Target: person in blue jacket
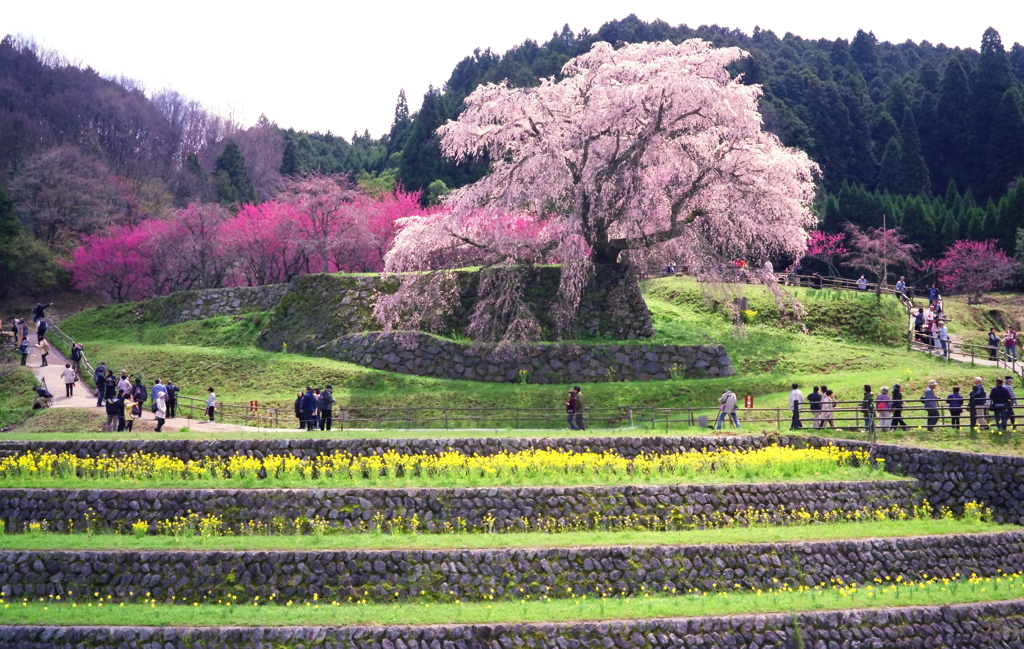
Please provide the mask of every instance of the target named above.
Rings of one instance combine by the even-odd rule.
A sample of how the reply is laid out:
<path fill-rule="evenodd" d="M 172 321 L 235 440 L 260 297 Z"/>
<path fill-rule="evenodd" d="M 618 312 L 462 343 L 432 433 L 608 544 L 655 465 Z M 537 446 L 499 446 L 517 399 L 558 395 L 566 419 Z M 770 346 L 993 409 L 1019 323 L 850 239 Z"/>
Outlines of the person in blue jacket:
<path fill-rule="evenodd" d="M 301 407 L 303 416 L 303 420 L 306 429 L 312 430 L 312 424 L 317 404 L 317 398 L 311 386 L 307 386 L 306 391 L 302 398 Z"/>

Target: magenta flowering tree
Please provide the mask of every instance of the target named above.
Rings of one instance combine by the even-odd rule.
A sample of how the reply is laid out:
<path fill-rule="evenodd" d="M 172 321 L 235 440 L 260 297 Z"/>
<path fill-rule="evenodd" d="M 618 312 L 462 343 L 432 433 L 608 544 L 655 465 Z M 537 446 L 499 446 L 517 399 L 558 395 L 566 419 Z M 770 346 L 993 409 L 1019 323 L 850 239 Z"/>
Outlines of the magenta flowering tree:
<path fill-rule="evenodd" d="M 704 41 L 692 40 L 676 45 L 669 42 L 626 45 L 619 50 L 604 42 L 564 66 L 561 80 L 546 79 L 536 88 L 518 89 L 486 83 L 469 95 L 460 118 L 439 128 L 443 153 L 459 161 L 486 156 L 491 162 L 488 176 L 447 196 L 442 214 L 407 221 L 385 263 L 388 273 L 432 272 L 405 275 L 399 292 L 378 302 L 376 314 L 386 328 L 420 329 L 454 306 L 450 274 L 445 269 L 455 262 L 485 268 L 482 290 L 499 291 L 502 295 L 479 300 L 469 328 L 492 340 L 515 342 L 534 338 L 539 328 L 524 303 L 522 267 L 557 259 L 562 269 L 555 318 L 563 332 L 568 330 L 583 290 L 596 266 L 622 264 L 636 270 L 669 247 L 682 265 L 705 281 L 722 278 L 735 258 L 761 259 L 771 255 L 802 257 L 814 218 L 810 210 L 817 168 L 803 152 L 784 147 L 775 136 L 763 131 L 758 106 L 761 89 L 732 78 L 726 67 L 746 54 L 737 48 L 716 49 Z M 534 228 L 507 227 L 508 219 L 529 219 Z"/>
<path fill-rule="evenodd" d="M 977 304 L 985 292 L 991 291 L 1004 281 L 1009 280 L 1016 269 L 1016 262 L 1000 249 L 994 240 L 980 241 L 957 240 L 950 246 L 936 264 L 936 269 L 939 281 L 944 289 L 953 293 L 963 293 L 967 295 L 969 304 Z"/>
<path fill-rule="evenodd" d="M 826 263 L 832 276 L 837 276 L 838 272 L 835 265 L 837 259 L 850 253 L 845 244 L 846 237 L 845 233 L 830 234 L 816 229 L 810 233 L 806 256 Z"/>
<path fill-rule="evenodd" d="M 152 281 L 149 275 L 143 252 L 148 241 L 148 232 L 127 225 L 98 235 L 86 235 L 67 263 L 68 268 L 72 271 L 72 282 L 76 289 L 107 295 L 115 303 L 142 299 L 151 295 Z"/>
<path fill-rule="evenodd" d="M 898 228 L 868 228 L 863 230 L 848 222 L 845 229 L 852 249 L 843 265 L 865 271 L 874 276 L 876 283 L 876 297 L 880 298 L 882 285 L 887 282 L 887 276 L 890 267 L 894 270 L 900 266 L 911 267 L 915 265 L 914 255 L 921 249 L 918 245 L 906 243 Z"/>

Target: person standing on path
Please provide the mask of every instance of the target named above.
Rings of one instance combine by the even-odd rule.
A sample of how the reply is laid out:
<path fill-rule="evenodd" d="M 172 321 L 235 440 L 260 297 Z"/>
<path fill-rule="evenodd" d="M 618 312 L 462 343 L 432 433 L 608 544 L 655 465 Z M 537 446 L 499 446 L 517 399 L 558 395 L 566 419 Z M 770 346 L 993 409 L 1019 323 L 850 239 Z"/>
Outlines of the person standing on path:
<path fill-rule="evenodd" d="M 953 386 L 953 392 L 946 397 L 946 401 L 950 417 L 951 425 L 956 431 L 960 431 L 960 420 L 963 408 L 964 399 L 960 392 L 960 386 Z"/>
<path fill-rule="evenodd" d="M 880 430 L 888 432 L 891 419 L 891 399 L 889 393 L 889 389 L 886 385 L 880 389 L 880 393 L 875 400 L 876 405 L 876 409 Z"/>
<path fill-rule="evenodd" d="M 1003 379 L 996 379 L 996 384 L 991 390 L 989 396 L 989 403 L 995 422 L 997 428 L 1002 432 L 1007 431 L 1007 413 L 1010 401 L 1010 394 L 1003 384 Z"/>
<path fill-rule="evenodd" d="M 82 352 L 83 348 L 81 344 L 76 342 L 72 345 L 70 361 L 76 376 L 76 380 L 80 380 L 80 365 L 82 358 Z"/>
<path fill-rule="evenodd" d="M 96 389 L 97 403 L 97 407 L 102 407 L 105 396 L 105 377 L 107 370 L 104 362 L 101 361 L 99 365 L 95 368 L 93 378 Z"/>
<path fill-rule="evenodd" d="M 115 395 L 105 400 L 106 414 L 106 420 L 104 424 L 104 432 L 113 432 L 120 424 L 120 418 L 123 417 L 123 411 L 119 412 L 119 404 L 123 407 L 123 403 L 119 403 L 119 398 Z"/>
<path fill-rule="evenodd" d="M 165 395 L 165 407 L 166 405 L 166 398 L 167 391 L 166 387 L 162 384 L 160 379 L 158 378 L 151 389 L 151 397 L 154 407 L 157 397 L 161 393 Z M 155 412 L 155 406 L 154 409 Z"/>
<path fill-rule="evenodd" d="M 969 394 L 970 426 L 972 432 L 978 430 L 980 426 L 987 428 L 987 421 L 985 415 L 986 394 L 980 377 L 975 377 L 972 390 Z"/>
<path fill-rule="evenodd" d="M 321 425 L 319 408 L 320 402 L 320 390 L 315 388 L 314 387 L 313 394 L 317 404 L 312 416 L 310 430 L 320 430 Z"/>
<path fill-rule="evenodd" d="M 991 328 L 988 337 L 989 359 L 995 361 L 997 358 L 998 349 L 1000 342 L 1000 338 L 996 333 L 995 328 Z"/>
<path fill-rule="evenodd" d="M 1012 385 L 1013 377 L 1011 374 L 1004 377 L 1004 386 L 1010 395 L 1010 402 L 1007 411 L 1007 417 L 1012 429 L 1016 429 L 1015 413 L 1014 409 L 1017 405 L 1016 400 L 1015 391 Z"/>
<path fill-rule="evenodd" d="M 733 391 L 726 389 L 718 401 L 720 405 L 720 411 L 716 425 L 716 430 L 721 430 L 725 421 L 730 418 L 735 428 L 740 428 L 736 411 L 737 409 L 737 396 Z"/>
<path fill-rule="evenodd" d="M 38 323 L 36 332 L 37 334 L 37 343 L 41 343 L 45 338 L 48 328 L 46 320 L 40 320 Z"/>
<path fill-rule="evenodd" d="M 21 365 L 26 366 L 28 361 L 29 353 L 29 344 L 27 338 L 23 338 L 20 344 L 19 349 L 21 356 Z"/>
<path fill-rule="evenodd" d="M 122 370 L 119 378 L 117 384 L 118 390 L 124 391 L 127 395 L 132 393 L 132 385 L 131 380 L 126 370 Z"/>
<path fill-rule="evenodd" d="M 789 395 L 788 402 L 790 408 L 792 412 L 791 430 L 797 430 L 803 428 L 800 419 L 799 410 L 800 404 L 804 402 L 804 398 L 803 394 L 799 389 L 797 383 L 793 383 L 791 387 L 791 391 Z"/>
<path fill-rule="evenodd" d="M 155 407 L 154 413 L 157 423 L 155 430 L 155 432 L 161 432 L 166 419 L 166 392 L 160 392 L 154 403 Z M 213 397 L 213 391 L 210 387 L 210 396 Z M 140 405 L 140 414 L 141 412 L 141 403 Z M 212 412 L 212 408 L 208 408 Z M 210 422 L 212 420 L 212 413 Z"/>
<path fill-rule="evenodd" d="M 567 418 L 567 422 L 571 430 L 576 430 L 575 422 L 576 394 L 574 390 L 570 390 L 568 393 L 566 402 L 565 402 Z"/>
<path fill-rule="evenodd" d="M 140 419 L 142 414 L 142 405 L 132 400 L 128 400 L 125 405 L 125 430 L 129 432 L 133 432 L 134 421 Z"/>
<path fill-rule="evenodd" d="M 318 403 L 318 408 L 320 412 L 320 420 L 321 424 L 320 429 L 330 431 L 332 428 L 332 415 L 335 401 L 334 401 L 332 385 L 326 385 L 319 398 Z"/>
<path fill-rule="evenodd" d="M 76 372 L 72 368 L 70 363 L 66 363 L 65 368 L 62 372 L 61 375 L 66 387 L 66 398 L 72 397 L 77 376 Z"/>
<path fill-rule="evenodd" d="M 944 357 L 948 359 L 950 351 L 949 348 L 949 337 L 947 328 L 944 320 L 939 320 L 938 339 L 941 346 Z"/>
<path fill-rule="evenodd" d="M 895 286 L 897 292 L 905 297 L 906 295 L 906 288 L 905 277 L 901 276 L 897 282 Z"/>
<path fill-rule="evenodd" d="M 812 427 L 815 429 L 821 428 L 822 424 L 821 415 L 822 417 L 822 405 L 821 403 L 823 398 L 818 385 L 813 386 L 812 393 L 806 396 L 806 401 L 810 404 L 809 406 L 812 416 Z"/>
<path fill-rule="evenodd" d="M 584 412 L 583 401 L 581 393 L 581 389 L 578 385 L 573 387 L 576 395 L 575 416 L 576 430 L 586 430 L 583 412 Z"/>
<path fill-rule="evenodd" d="M 874 411 L 874 396 L 872 391 L 870 385 L 864 385 L 864 389 L 861 403 L 860 404 L 860 410 L 863 417 L 865 430 L 870 430 Z"/>
<path fill-rule="evenodd" d="M 131 389 L 131 397 L 142 406 L 149 399 L 149 393 L 146 387 L 143 383 L 140 377 L 136 377 L 135 382 Z M 155 403 L 154 405 L 153 412 L 155 412 Z"/>
<path fill-rule="evenodd" d="M 177 396 L 178 398 L 179 387 L 173 384 L 172 380 L 168 380 L 166 387 L 166 410 L 168 418 L 175 418 L 176 416 Z"/>
<path fill-rule="evenodd" d="M 834 429 L 836 428 L 833 418 L 836 402 L 833 391 L 827 388 L 823 390 L 822 405 L 822 428 L 828 426 Z"/>
<path fill-rule="evenodd" d="M 305 427 L 305 421 L 303 416 L 302 409 L 303 394 L 301 391 L 297 393 L 297 397 L 294 403 L 294 413 L 299 422 L 299 429 L 304 431 Z"/>
<path fill-rule="evenodd" d="M 215 409 L 216 405 L 216 397 L 213 387 L 208 387 L 208 395 L 206 403 L 206 413 L 210 423 L 214 422 Z"/>
<path fill-rule="evenodd" d="M 1011 327 L 1009 327 L 1004 335 L 1003 339 L 1006 355 L 1012 362 L 1016 362 L 1017 358 L 1016 349 L 1016 343 L 1017 335 L 1015 330 Z"/>
<path fill-rule="evenodd" d="M 915 340 L 922 343 L 922 334 L 925 320 L 923 307 L 919 307 L 919 311 L 914 317 L 914 322 Z"/>
<path fill-rule="evenodd" d="M 926 423 L 928 432 L 934 432 L 934 428 L 937 423 L 939 418 L 938 399 L 934 390 L 937 386 L 937 382 L 931 379 L 922 396 L 922 401 L 927 412 L 927 419 Z"/>
<path fill-rule="evenodd" d="M 907 425 L 902 416 L 904 403 L 902 389 L 900 384 L 895 384 L 892 389 L 890 404 L 892 411 L 892 418 L 890 423 L 892 430 L 906 430 Z"/>

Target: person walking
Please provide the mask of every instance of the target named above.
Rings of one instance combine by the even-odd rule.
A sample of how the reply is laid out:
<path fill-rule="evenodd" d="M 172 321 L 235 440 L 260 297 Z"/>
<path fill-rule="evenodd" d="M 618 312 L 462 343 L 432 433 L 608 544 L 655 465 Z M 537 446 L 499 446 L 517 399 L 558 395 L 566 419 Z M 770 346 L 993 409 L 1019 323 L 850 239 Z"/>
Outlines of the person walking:
<path fill-rule="evenodd" d="M 1012 327 L 1008 327 L 1004 335 L 1003 340 L 1006 355 L 1010 361 L 1015 363 L 1017 359 L 1016 349 L 1017 337 L 1016 331 Z"/>
<path fill-rule="evenodd" d="M 65 368 L 62 372 L 61 375 L 64 381 L 66 390 L 66 398 L 72 397 L 77 377 L 76 371 L 72 368 L 70 363 L 66 363 Z"/>
<path fill-rule="evenodd" d="M 21 356 L 21 365 L 26 366 L 28 361 L 29 353 L 29 343 L 27 338 L 23 338 L 20 344 L 19 349 Z"/>
<path fill-rule="evenodd" d="M 165 395 L 165 412 L 166 410 L 166 405 L 167 391 L 166 386 L 164 386 L 158 377 L 155 382 L 151 389 L 151 394 L 150 394 L 152 401 L 154 404 L 154 411 L 155 409 L 155 404 L 157 396 L 162 393 Z"/>
<path fill-rule="evenodd" d="M 823 396 L 820 391 L 820 387 L 816 385 L 813 388 L 811 393 L 805 397 L 812 415 L 812 426 L 815 430 L 822 427 L 822 400 Z"/>
<path fill-rule="evenodd" d="M 949 337 L 947 328 L 945 324 L 945 319 L 939 321 L 938 338 L 942 351 L 944 357 L 948 359 L 950 351 L 949 348 Z"/>
<path fill-rule="evenodd" d="M 213 387 L 208 387 L 208 395 L 206 403 L 206 412 L 209 422 L 213 424 L 214 420 L 216 403 L 216 397 Z"/>
<path fill-rule="evenodd" d="M 889 387 L 883 386 L 880 390 L 880 392 L 875 401 L 876 405 L 876 409 L 879 428 L 884 432 L 889 430 L 891 418 L 891 398 L 889 394 Z"/>
<path fill-rule="evenodd" d="M 102 407 L 105 396 L 105 377 L 107 370 L 104 362 L 101 361 L 99 365 L 95 368 L 93 378 L 96 389 L 97 403 L 97 407 Z"/>
<path fill-rule="evenodd" d="M 952 393 L 946 397 L 947 406 L 950 417 L 950 422 L 955 431 L 960 431 L 960 420 L 963 408 L 964 399 L 960 392 L 960 386 L 954 386 Z"/>
<path fill-rule="evenodd" d="M 297 397 L 294 403 L 294 412 L 295 416 L 299 422 L 299 429 L 304 431 L 305 427 L 305 423 L 302 412 L 302 406 L 303 394 L 301 391 L 297 393 Z"/>
<path fill-rule="evenodd" d="M 870 430 L 872 425 L 874 410 L 874 395 L 870 386 L 865 384 L 861 402 L 860 403 L 860 411 L 864 421 L 864 426 L 865 430 Z"/>
<path fill-rule="evenodd" d="M 891 394 L 890 406 L 892 411 L 891 425 L 891 429 L 906 430 L 907 425 L 902 416 L 904 404 L 902 389 L 900 384 L 895 384 Z"/>
<path fill-rule="evenodd" d="M 176 417 L 176 411 L 179 387 L 173 384 L 172 380 L 168 380 L 166 387 L 166 408 L 167 418 L 172 419 Z"/>
<path fill-rule="evenodd" d="M 155 432 L 162 432 L 162 428 L 166 420 L 166 392 L 160 392 L 154 402 L 154 412 L 157 423 L 155 430 Z M 207 407 L 211 414 L 211 422 L 212 420 L 212 408 Z M 210 388 L 210 395 L 213 396 L 212 388 Z M 139 410 L 141 414 L 141 404 L 139 404 Z"/>
<path fill-rule="evenodd" d="M 727 388 L 717 402 L 720 404 L 720 411 L 716 425 L 716 430 L 721 430 L 726 419 L 731 418 L 733 424 L 736 429 L 740 428 L 737 415 L 737 395 Z"/>
<path fill-rule="evenodd" d="M 574 391 L 576 395 L 575 417 L 576 429 L 579 430 L 586 430 L 585 426 L 584 415 L 583 416 L 584 409 L 580 386 L 574 386 Z"/>
<path fill-rule="evenodd" d="M 907 296 L 905 277 L 901 276 L 897 282 L 895 286 L 896 289 L 899 294 L 905 297 Z"/>
<path fill-rule="evenodd" d="M 565 403 L 567 417 L 566 418 L 568 424 L 571 430 L 577 430 L 575 424 L 576 394 L 574 390 L 570 390 L 567 395 L 567 399 Z"/>
<path fill-rule="evenodd" d="M 827 388 L 823 390 L 822 407 L 822 428 L 829 426 L 834 429 L 836 427 L 833 419 L 836 402 L 833 391 Z"/>
<path fill-rule="evenodd" d="M 985 413 L 985 408 L 987 397 L 980 377 L 975 377 L 972 391 L 968 394 L 970 414 L 970 424 L 971 432 L 975 432 L 981 427 L 988 428 Z"/>
<path fill-rule="evenodd" d="M 46 334 L 48 330 L 48 325 L 46 320 L 39 320 L 36 331 L 37 335 L 37 343 L 41 343 L 45 338 Z"/>
<path fill-rule="evenodd" d="M 998 349 L 1000 342 L 1000 338 L 996 333 L 995 328 L 991 328 L 988 337 L 989 359 L 995 361 L 997 358 Z"/>
<path fill-rule="evenodd" d="M 83 354 L 83 348 L 81 344 L 76 342 L 72 346 L 70 358 L 71 364 L 75 372 L 76 380 L 80 380 L 80 365 Z"/>
<path fill-rule="evenodd" d="M 318 408 L 320 412 L 321 430 L 331 431 L 332 427 L 332 415 L 335 401 L 333 395 L 333 390 L 332 385 L 326 385 L 325 389 L 321 392 L 318 402 Z"/>
<path fill-rule="evenodd" d="M 1010 393 L 1004 386 L 1004 379 L 997 378 L 995 382 L 996 384 L 991 390 L 989 394 L 989 406 L 992 412 L 996 426 L 1001 433 L 1007 431 L 1007 413 L 1010 402 Z"/>
<path fill-rule="evenodd" d="M 930 380 L 922 396 L 922 402 L 927 412 L 926 426 L 928 431 L 934 432 L 934 428 L 937 423 L 939 417 L 938 402 L 938 398 L 934 390 L 937 386 L 937 381 Z"/>
<path fill-rule="evenodd" d="M 792 412 L 791 430 L 797 430 L 803 428 L 800 419 L 799 410 L 800 404 L 804 402 L 804 398 L 803 394 L 799 389 L 797 383 L 793 383 L 791 387 L 791 391 L 789 395 L 788 402 L 790 408 Z"/>
<path fill-rule="evenodd" d="M 937 304 L 940 299 L 940 291 L 934 282 L 928 290 L 928 300 L 930 304 Z"/>

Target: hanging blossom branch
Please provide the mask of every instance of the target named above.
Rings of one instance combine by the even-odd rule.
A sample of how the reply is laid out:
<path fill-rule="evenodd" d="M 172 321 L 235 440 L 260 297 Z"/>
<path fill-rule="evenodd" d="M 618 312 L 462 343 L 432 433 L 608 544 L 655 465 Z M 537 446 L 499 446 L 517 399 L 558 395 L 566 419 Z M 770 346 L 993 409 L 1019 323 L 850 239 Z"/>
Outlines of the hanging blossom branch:
<path fill-rule="evenodd" d="M 513 89 L 504 84 L 479 86 L 467 99 L 460 118 L 439 128 L 443 153 L 459 162 L 485 156 L 492 161 L 488 176 L 456 191 L 446 200 L 447 216 L 417 228 L 417 241 L 393 249 L 387 266 L 392 272 L 464 247 L 475 248 L 491 267 L 537 261 L 507 252 L 515 246 L 505 237 L 461 236 L 464 231 L 477 232 L 470 221 L 478 218 L 491 225 L 508 215 L 531 214 L 547 234 L 540 251 L 552 254 L 563 267 L 559 295 L 560 322 L 569 325 L 594 264 L 636 263 L 669 248 L 685 253 L 687 267 L 714 281 L 729 277 L 731 260 L 741 258 L 763 259 L 772 255 L 802 256 L 814 218 L 810 210 L 817 168 L 802 151 L 785 148 L 774 135 L 764 132 L 757 104 L 762 90 L 731 78 L 727 66 L 746 55 L 737 48 L 714 49 L 709 43 L 694 39 L 677 45 L 667 42 L 628 45 L 618 50 L 606 43 L 596 43 L 590 52 L 566 63 L 561 80 L 545 79 L 537 88 Z M 516 338 L 534 331 L 511 320 L 502 339 Z M 494 300 L 487 304 L 512 308 L 508 300 Z M 501 326 L 480 329 L 496 336 Z M 377 314 L 388 323 L 386 307 Z"/>

